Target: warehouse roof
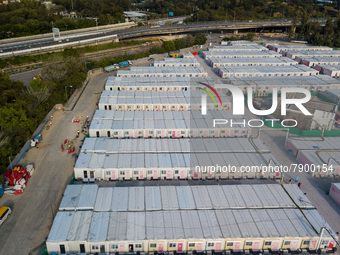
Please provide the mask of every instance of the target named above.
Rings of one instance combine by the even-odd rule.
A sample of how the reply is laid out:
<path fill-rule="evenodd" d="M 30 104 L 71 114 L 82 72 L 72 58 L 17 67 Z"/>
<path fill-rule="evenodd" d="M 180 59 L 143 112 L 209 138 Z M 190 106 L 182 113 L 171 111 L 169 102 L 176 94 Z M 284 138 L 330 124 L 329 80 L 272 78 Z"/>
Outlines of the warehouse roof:
<path fill-rule="evenodd" d="M 267 87 L 278 86 L 321 86 L 340 85 L 340 80 L 324 75 L 312 76 L 299 76 L 279 77 L 281 76 L 275 77 L 246 77 L 238 78 L 232 77 L 228 79 L 228 83 L 237 86 L 269 86 Z M 223 87 L 223 84 L 216 86 Z"/>
<path fill-rule="evenodd" d="M 303 139 L 288 139 L 287 141 L 293 145 L 297 150 L 327 150 L 338 149 L 338 144 L 340 144 L 340 137 L 325 137 L 321 140 L 322 139 L 317 139 L 314 137 L 303 137 Z"/>
<path fill-rule="evenodd" d="M 303 57 L 301 58 L 308 57 L 318 57 L 316 58 L 323 57 L 338 57 L 340 56 L 340 52 L 338 51 L 328 51 L 320 50 L 322 51 L 317 50 L 313 51 L 297 50 L 286 50 L 284 54 L 288 56 L 293 58 L 298 57 Z"/>
<path fill-rule="evenodd" d="M 324 220 L 317 210 L 303 210 L 304 215 L 297 209 L 251 209 L 239 210 L 236 209 L 232 210 L 197 210 L 165 211 L 141 212 L 86 212 L 87 218 L 82 218 L 85 214 L 85 212 L 58 212 L 56 216 L 50 233 L 46 242 L 63 241 L 87 241 L 91 242 L 116 241 L 161 240 L 192 239 L 246 238 L 297 237 L 318 237 L 318 233 L 315 230 L 319 231 L 324 226 L 334 232 Z M 67 239 L 72 236 L 76 236 L 81 238 Z M 79 228 L 73 228 L 78 225 L 82 227 Z M 82 232 L 82 234 L 78 236 L 78 232 Z M 309 221 L 305 219 L 304 214 Z"/>
<path fill-rule="evenodd" d="M 296 61 L 289 58 L 284 57 L 268 58 L 257 57 L 251 58 L 223 58 L 209 57 L 209 62 L 210 62 L 215 66 L 247 66 L 263 64 L 264 65 L 297 65 L 300 64 Z"/>
<path fill-rule="evenodd" d="M 302 212 L 294 205 L 293 201 L 298 204 L 300 195 L 307 202 L 305 195 L 293 184 L 285 184 L 285 188 L 291 196 L 291 199 L 279 184 L 260 184 L 258 185 L 213 185 L 199 186 L 123 187 L 100 188 L 95 193 L 99 200 L 100 194 L 113 193 L 111 207 L 116 209 L 112 211 L 98 212 L 95 207 L 92 211 L 84 211 L 77 208 L 73 211 L 59 211 L 56 216 L 50 233 L 47 242 L 85 240 L 92 242 L 116 240 L 129 240 L 190 239 L 203 238 L 207 239 L 230 238 L 258 238 L 281 237 L 317 237 L 321 228 L 325 227 L 335 234 L 319 213 L 312 207 L 307 207 L 301 202 Z M 97 185 L 78 185 L 85 189 L 92 190 L 91 186 Z M 71 192 L 70 187 L 64 191 Z M 215 194 L 222 194 L 216 198 Z M 120 203 L 126 201 L 125 206 Z M 113 189 L 112 193 L 107 189 Z M 68 197 L 64 194 L 64 199 Z"/>
<path fill-rule="evenodd" d="M 292 200 L 302 208 L 314 208 L 305 195 L 293 184 L 287 184 L 284 186 L 291 198 L 287 194 L 279 185 L 273 184 L 265 184 L 261 185 L 216 185 L 194 186 L 163 186 L 159 187 L 155 186 L 151 187 L 113 187 L 97 188 L 96 192 L 92 187 L 97 185 L 81 185 L 84 193 L 88 190 L 93 192 L 96 198 L 95 205 L 90 211 L 137 211 L 172 210 L 186 210 L 209 209 L 219 210 L 224 209 L 257 209 L 296 208 Z M 89 209 L 77 206 L 66 208 L 60 206 L 59 210 L 84 210 Z M 66 200 L 71 189 L 67 189 L 63 198 L 62 203 Z M 108 198 L 104 198 L 105 193 Z"/>
<path fill-rule="evenodd" d="M 215 46 L 211 48 L 207 49 L 210 51 L 232 51 L 230 52 L 237 51 L 268 51 L 268 49 L 260 45 L 254 44 L 256 45 L 221 45 Z"/>
<path fill-rule="evenodd" d="M 234 76 L 236 74 L 241 74 L 243 73 L 249 75 L 247 76 L 254 75 L 259 75 L 272 74 L 273 77 L 276 74 L 289 74 L 293 75 L 294 74 L 298 75 L 303 74 L 307 74 L 311 73 L 315 75 L 319 73 L 319 71 L 310 68 L 304 65 L 292 65 L 288 66 L 241 66 L 223 67 L 219 67 L 220 72 L 224 73 L 228 73 Z"/>
<path fill-rule="evenodd" d="M 199 66 L 195 67 L 189 66 L 179 66 L 181 67 L 173 66 L 164 66 L 166 67 L 160 66 L 154 67 L 146 66 L 148 67 L 142 66 L 133 66 L 128 70 L 118 70 L 117 72 L 117 76 L 124 75 L 147 75 L 168 74 L 176 74 L 174 75 L 183 74 L 207 74 L 207 73 L 204 68 Z"/>
<path fill-rule="evenodd" d="M 282 55 L 278 53 L 273 51 L 252 51 L 246 50 L 244 51 L 203 51 L 203 55 L 207 58 L 210 59 L 211 57 L 218 58 L 250 58 L 254 57 L 269 58 L 279 57 Z"/>
<path fill-rule="evenodd" d="M 203 82 L 213 86 L 214 82 L 211 77 L 202 77 L 198 78 L 190 77 L 123 77 L 109 76 L 105 85 L 106 89 L 117 86 L 118 87 L 131 86 L 129 87 L 150 86 L 173 86 L 186 87 L 190 86 L 192 82 Z"/>
<path fill-rule="evenodd" d="M 248 138 L 206 138 L 193 138 L 171 139 L 167 138 L 161 139 L 112 139 L 103 137 L 105 138 L 86 138 L 81 149 L 81 152 L 112 153 L 131 153 L 166 152 L 211 152 L 209 153 L 218 152 L 255 152 L 259 151 L 264 152 L 270 152 L 261 140 L 257 139 L 253 140 L 257 148 L 255 148 Z"/>

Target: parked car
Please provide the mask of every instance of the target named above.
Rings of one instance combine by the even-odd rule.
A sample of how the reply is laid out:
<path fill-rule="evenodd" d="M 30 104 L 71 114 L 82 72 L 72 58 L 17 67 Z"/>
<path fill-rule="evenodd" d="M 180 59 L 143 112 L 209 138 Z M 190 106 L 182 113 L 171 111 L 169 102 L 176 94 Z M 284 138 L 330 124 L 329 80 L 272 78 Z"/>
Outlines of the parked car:
<path fill-rule="evenodd" d="M 9 217 L 11 213 L 11 209 L 9 207 L 3 206 L 0 209 L 0 225 L 2 225 L 5 220 L 9 218 L 7 217 Z"/>

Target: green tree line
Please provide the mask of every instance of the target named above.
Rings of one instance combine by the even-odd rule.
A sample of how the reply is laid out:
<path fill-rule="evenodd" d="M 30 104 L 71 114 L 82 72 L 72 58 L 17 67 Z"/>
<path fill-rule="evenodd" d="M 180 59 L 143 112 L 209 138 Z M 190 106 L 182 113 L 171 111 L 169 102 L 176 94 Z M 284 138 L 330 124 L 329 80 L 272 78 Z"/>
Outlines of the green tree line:
<path fill-rule="evenodd" d="M 30 0 L 21 0 L 21 2 L 17 2 L 0 5 L 0 39 L 48 33 L 52 32 L 52 23 L 53 21 L 53 26 L 58 28 L 62 31 L 67 30 L 91 27 L 96 26 L 96 21 L 90 17 L 97 17 L 99 26 L 100 25 L 112 24 L 125 21 L 122 5 L 123 0 L 77 0 L 69 1 L 59 0 L 51 1 L 57 5 L 49 8 L 45 7 L 40 1 Z M 65 11 L 76 13 L 78 18 L 70 18 L 60 14 Z M 73 2 L 73 10 L 71 2 Z"/>
<path fill-rule="evenodd" d="M 266 19 L 281 18 L 295 18 L 302 17 L 303 13 L 307 12 L 312 17 L 322 17 L 328 15 L 333 17 L 337 15 L 340 5 L 328 3 L 318 4 L 318 1 L 314 0 L 296 0 L 292 1 L 280 0 L 274 0 L 270 1 L 266 0 L 191 0 L 193 1 L 179 0 L 172 1 L 166 0 L 149 0 L 137 5 L 138 8 L 148 10 L 151 12 L 161 14 L 166 17 L 169 11 L 173 11 L 175 16 L 189 16 L 188 21 L 199 21 L 232 20 Z"/>
<path fill-rule="evenodd" d="M 340 47 L 340 15 L 337 19 L 333 20 L 329 17 L 328 18 L 325 25 L 323 27 L 319 22 L 311 21 L 310 16 L 305 15 L 301 21 L 301 25 L 297 27 L 295 21 L 290 30 L 289 37 L 292 38 L 296 38 L 300 40 L 305 40 L 309 43 L 315 45 L 321 46 Z M 296 28 L 296 33 L 293 32 Z"/>
<path fill-rule="evenodd" d="M 134 54 L 127 54 L 119 56 L 102 58 L 98 61 L 93 60 L 89 61 L 80 60 L 80 54 L 79 49 L 66 48 L 61 55 L 52 55 L 44 65 L 42 72 L 43 81 L 37 79 L 30 82 L 29 87 L 27 87 L 20 81 L 14 81 L 7 75 L 2 72 L 0 74 L 0 174 L 4 172 L 9 164 L 9 157 L 13 158 L 19 152 L 26 141 L 30 139 L 33 133 L 55 104 L 66 102 L 65 86 L 71 86 L 69 96 L 76 89 L 81 87 L 85 79 L 88 70 L 99 67 L 103 67 L 124 61 L 147 57 L 152 54 L 157 54 L 205 43 L 207 38 L 203 35 L 189 36 L 184 38 L 171 41 L 166 41 L 160 46 L 155 46 L 150 49 L 140 53 Z"/>

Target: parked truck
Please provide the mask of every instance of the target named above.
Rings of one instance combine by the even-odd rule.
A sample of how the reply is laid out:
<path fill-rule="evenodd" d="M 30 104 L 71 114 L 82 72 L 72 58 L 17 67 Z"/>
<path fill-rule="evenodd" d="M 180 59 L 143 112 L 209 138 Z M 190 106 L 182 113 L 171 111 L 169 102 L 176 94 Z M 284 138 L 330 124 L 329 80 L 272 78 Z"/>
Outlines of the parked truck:
<path fill-rule="evenodd" d="M 124 61 L 119 63 L 119 66 L 122 67 L 126 67 L 132 65 L 132 62 L 128 60 L 129 61 Z"/>
<path fill-rule="evenodd" d="M 111 65 L 104 68 L 105 71 L 108 72 L 113 71 L 119 69 L 119 65 L 117 64 L 113 64 L 115 65 Z"/>

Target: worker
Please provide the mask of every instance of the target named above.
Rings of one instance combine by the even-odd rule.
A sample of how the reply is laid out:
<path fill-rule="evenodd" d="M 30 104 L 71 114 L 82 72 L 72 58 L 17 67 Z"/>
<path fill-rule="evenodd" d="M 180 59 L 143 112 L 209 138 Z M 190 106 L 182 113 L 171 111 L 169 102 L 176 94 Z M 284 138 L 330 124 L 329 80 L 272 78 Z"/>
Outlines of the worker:
<path fill-rule="evenodd" d="M 299 179 L 299 176 L 296 176 L 295 181 L 296 183 Z"/>
<path fill-rule="evenodd" d="M 80 130 L 77 131 L 78 135 L 80 134 Z"/>
<path fill-rule="evenodd" d="M 298 185 L 299 189 L 301 186 L 301 182 L 299 182 Z"/>
<path fill-rule="evenodd" d="M 290 179 L 289 182 L 290 185 L 292 183 L 292 179 Z"/>

